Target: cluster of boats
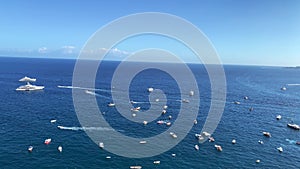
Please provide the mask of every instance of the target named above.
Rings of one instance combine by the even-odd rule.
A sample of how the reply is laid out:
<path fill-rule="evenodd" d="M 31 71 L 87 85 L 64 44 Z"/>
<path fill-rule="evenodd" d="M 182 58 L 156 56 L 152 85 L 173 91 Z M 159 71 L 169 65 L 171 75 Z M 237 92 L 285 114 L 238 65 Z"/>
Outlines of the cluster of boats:
<path fill-rule="evenodd" d="M 22 82 L 26 82 L 26 85 L 19 86 L 16 90 L 17 91 L 28 91 L 43 90 L 44 88 L 44 86 L 40 86 L 32 85 L 31 82 L 36 82 L 36 79 L 35 78 L 31 78 L 26 76 L 25 77 L 20 79 L 19 81 Z"/>

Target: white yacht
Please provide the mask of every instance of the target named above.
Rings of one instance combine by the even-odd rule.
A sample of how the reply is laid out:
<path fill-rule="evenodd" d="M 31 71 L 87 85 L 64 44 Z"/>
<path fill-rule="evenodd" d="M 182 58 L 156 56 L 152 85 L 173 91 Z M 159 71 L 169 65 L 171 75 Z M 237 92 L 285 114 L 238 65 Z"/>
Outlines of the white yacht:
<path fill-rule="evenodd" d="M 35 82 L 36 80 L 37 79 L 27 77 L 26 75 L 25 77 L 20 79 L 19 81 L 22 82 L 27 82 L 27 84 L 25 85 L 23 85 L 17 88 L 16 90 L 19 91 L 30 91 L 39 90 L 43 90 L 44 88 L 44 86 L 38 86 L 30 84 L 30 82 Z"/>

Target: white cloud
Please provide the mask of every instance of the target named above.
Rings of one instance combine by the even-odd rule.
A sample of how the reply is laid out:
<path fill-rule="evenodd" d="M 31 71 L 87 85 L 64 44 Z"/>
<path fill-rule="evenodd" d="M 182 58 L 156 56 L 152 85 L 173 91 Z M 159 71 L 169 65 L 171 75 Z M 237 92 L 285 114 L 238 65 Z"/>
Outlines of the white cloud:
<path fill-rule="evenodd" d="M 42 47 L 38 49 L 38 53 L 44 54 L 48 52 L 48 51 L 47 47 Z"/>
<path fill-rule="evenodd" d="M 74 53 L 75 47 L 73 46 L 63 46 L 61 49 L 63 54 L 73 54 Z"/>

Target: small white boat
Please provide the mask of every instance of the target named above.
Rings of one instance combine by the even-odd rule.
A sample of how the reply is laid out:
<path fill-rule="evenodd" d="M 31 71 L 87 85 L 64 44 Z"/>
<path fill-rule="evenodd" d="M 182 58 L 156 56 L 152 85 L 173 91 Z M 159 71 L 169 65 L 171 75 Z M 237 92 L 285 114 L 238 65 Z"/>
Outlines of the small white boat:
<path fill-rule="evenodd" d="M 156 124 L 162 124 L 166 123 L 162 120 L 160 120 L 156 122 L 158 123 Z"/>
<path fill-rule="evenodd" d="M 233 103 L 238 105 L 241 104 L 240 102 L 236 101 Z"/>
<path fill-rule="evenodd" d="M 168 126 L 171 126 L 171 122 L 166 122 L 167 127 Z"/>
<path fill-rule="evenodd" d="M 111 156 L 106 156 L 106 159 L 111 159 Z"/>
<path fill-rule="evenodd" d="M 136 114 L 134 113 L 131 115 L 134 117 L 136 117 Z"/>
<path fill-rule="evenodd" d="M 101 142 L 99 143 L 99 147 L 103 149 L 104 148 L 104 144 L 105 143 Z"/>
<path fill-rule="evenodd" d="M 137 108 L 132 108 L 131 110 L 132 112 L 136 112 L 140 111 L 141 107 L 135 107 Z"/>
<path fill-rule="evenodd" d="M 244 96 L 244 99 L 247 100 L 249 99 L 248 96 Z"/>
<path fill-rule="evenodd" d="M 176 157 L 176 154 L 174 153 L 170 155 L 172 155 L 172 157 Z"/>
<path fill-rule="evenodd" d="M 62 152 L 62 146 L 58 146 L 58 148 L 57 148 L 59 152 Z"/>
<path fill-rule="evenodd" d="M 130 169 L 141 169 L 143 167 L 141 166 L 130 166 Z"/>
<path fill-rule="evenodd" d="M 157 99 L 154 100 L 157 102 L 161 101 L 157 98 Z"/>
<path fill-rule="evenodd" d="M 300 130 L 300 126 L 296 124 L 292 124 L 290 123 L 286 125 L 291 128 L 296 130 Z"/>
<path fill-rule="evenodd" d="M 163 111 L 162 109 L 162 114 L 166 114 L 167 111 L 164 109 Z"/>
<path fill-rule="evenodd" d="M 198 151 L 199 150 L 199 146 L 197 144 L 193 147 Z"/>
<path fill-rule="evenodd" d="M 144 140 L 143 140 L 138 143 L 142 144 L 146 144 L 148 142 Z"/>
<path fill-rule="evenodd" d="M 204 140 L 204 137 L 200 134 L 195 134 L 195 136 L 199 141 Z"/>
<path fill-rule="evenodd" d="M 44 86 L 39 86 L 33 85 L 28 82 L 26 83 L 28 84 L 19 87 L 15 90 L 18 91 L 28 91 L 43 90 L 44 88 Z"/>
<path fill-rule="evenodd" d="M 278 147 L 277 149 L 279 152 L 283 152 L 283 148 L 282 147 Z"/>
<path fill-rule="evenodd" d="M 283 117 L 281 115 L 277 115 L 276 118 L 278 120 L 279 120 Z"/>
<path fill-rule="evenodd" d="M 164 108 L 162 109 L 167 109 L 169 107 L 166 105 L 162 107 Z"/>
<path fill-rule="evenodd" d="M 260 163 L 260 162 L 259 158 L 257 161 L 256 159 L 256 163 Z"/>
<path fill-rule="evenodd" d="M 54 123 L 58 120 L 55 119 L 50 120 L 51 123 Z"/>
<path fill-rule="evenodd" d="M 191 102 L 187 99 L 183 99 L 182 102 L 184 103 L 188 103 Z"/>
<path fill-rule="evenodd" d="M 156 164 L 160 164 L 160 162 L 161 161 L 157 160 L 152 163 Z"/>
<path fill-rule="evenodd" d="M 44 144 L 48 145 L 49 144 L 50 144 L 52 140 L 50 139 L 52 138 L 47 138 L 49 139 L 45 139 Z"/>
<path fill-rule="evenodd" d="M 147 89 L 149 93 L 150 92 L 153 92 L 154 90 L 155 89 L 151 87 Z"/>
<path fill-rule="evenodd" d="M 36 79 L 34 78 L 30 78 L 26 76 L 22 78 L 18 81 L 23 82 L 36 82 Z"/>
<path fill-rule="evenodd" d="M 115 105 L 115 103 L 110 103 L 109 102 L 108 107 L 114 107 Z"/>
<path fill-rule="evenodd" d="M 149 123 L 147 121 L 143 121 L 143 124 L 146 125 Z"/>
<path fill-rule="evenodd" d="M 271 137 L 271 134 L 268 132 L 263 132 L 263 135 L 267 137 Z"/>
<path fill-rule="evenodd" d="M 265 143 L 261 140 L 259 140 L 258 142 L 259 144 L 263 144 Z"/>
<path fill-rule="evenodd" d="M 222 151 L 222 147 L 219 145 L 215 145 L 215 147 L 218 151 Z"/>
<path fill-rule="evenodd" d="M 207 138 L 209 139 L 209 142 L 215 142 L 215 139 L 212 137 Z"/>
<path fill-rule="evenodd" d="M 286 87 L 282 87 L 281 90 L 286 91 L 288 89 Z"/>
<path fill-rule="evenodd" d="M 236 140 L 234 138 L 232 141 L 232 144 L 236 144 Z"/>
<path fill-rule="evenodd" d="M 192 122 L 194 122 L 194 126 L 195 125 L 198 123 L 196 119 Z"/>
<path fill-rule="evenodd" d="M 174 139 L 178 137 L 177 136 L 174 132 L 170 132 L 170 134 Z"/>
<path fill-rule="evenodd" d="M 29 146 L 28 148 L 28 152 L 32 152 L 33 150 L 33 146 Z"/>
<path fill-rule="evenodd" d="M 168 117 L 169 120 L 173 118 L 172 117 L 170 114 Z"/>
<path fill-rule="evenodd" d="M 207 137 L 211 136 L 211 134 L 207 132 L 204 131 L 202 134 Z"/>
<path fill-rule="evenodd" d="M 194 91 L 191 90 L 189 93 L 190 96 L 194 96 Z"/>

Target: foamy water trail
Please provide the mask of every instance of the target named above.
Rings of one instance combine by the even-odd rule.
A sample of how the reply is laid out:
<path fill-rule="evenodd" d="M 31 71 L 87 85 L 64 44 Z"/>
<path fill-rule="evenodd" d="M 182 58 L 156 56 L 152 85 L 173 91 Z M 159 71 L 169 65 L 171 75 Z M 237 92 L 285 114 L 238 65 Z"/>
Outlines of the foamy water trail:
<path fill-rule="evenodd" d="M 286 84 L 289 86 L 300 86 L 300 84 Z"/>
<path fill-rule="evenodd" d="M 61 88 L 72 89 L 76 89 L 87 90 L 96 91 L 100 91 L 109 92 L 110 90 L 101 89 L 93 88 L 80 87 L 72 86 L 67 86 L 59 85 L 56 87 Z"/>
<path fill-rule="evenodd" d="M 57 126 L 58 129 L 65 130 L 80 131 L 94 130 L 103 131 L 113 131 L 113 130 L 112 128 L 104 127 L 69 127 L 61 126 Z"/>
<path fill-rule="evenodd" d="M 287 139 L 285 140 L 291 144 L 295 144 L 297 142 L 294 140 Z"/>

